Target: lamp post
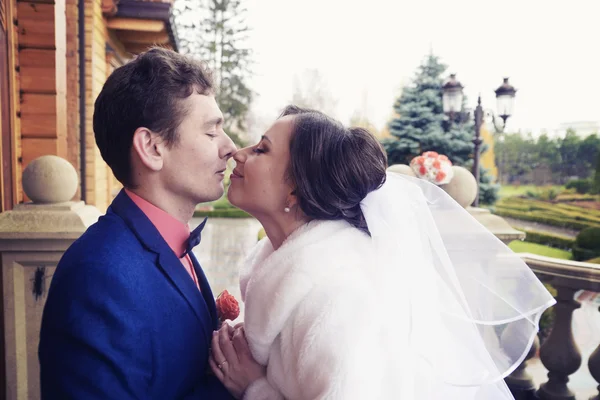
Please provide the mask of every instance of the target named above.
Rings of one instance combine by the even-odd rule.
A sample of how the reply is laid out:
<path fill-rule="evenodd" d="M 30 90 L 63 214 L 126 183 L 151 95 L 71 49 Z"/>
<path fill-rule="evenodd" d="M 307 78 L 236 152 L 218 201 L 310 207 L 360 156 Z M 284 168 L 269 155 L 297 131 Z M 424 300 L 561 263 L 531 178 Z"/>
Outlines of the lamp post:
<path fill-rule="evenodd" d="M 490 110 L 484 110 L 481 104 L 481 96 L 478 96 L 477 106 L 474 111 L 474 116 L 475 130 L 473 142 L 474 146 L 474 155 L 473 172 L 479 189 L 480 177 L 479 164 L 481 143 L 480 132 L 484 117 L 484 113 L 491 117 L 496 133 L 502 133 L 506 125 L 506 121 L 513 113 L 516 90 L 513 86 L 509 84 L 508 78 L 504 78 L 503 84 L 495 90 L 497 102 L 497 114 L 503 120 L 500 126 L 496 121 L 496 117 L 494 112 Z M 468 119 L 469 113 L 462 111 L 463 90 L 463 86 L 456 78 L 456 74 L 451 74 L 449 78 L 442 87 L 443 93 L 443 111 L 449 116 L 450 124 L 454 121 L 456 115 L 462 116 L 459 120 Z M 479 203 L 479 194 L 478 194 L 472 206 L 477 207 Z"/>

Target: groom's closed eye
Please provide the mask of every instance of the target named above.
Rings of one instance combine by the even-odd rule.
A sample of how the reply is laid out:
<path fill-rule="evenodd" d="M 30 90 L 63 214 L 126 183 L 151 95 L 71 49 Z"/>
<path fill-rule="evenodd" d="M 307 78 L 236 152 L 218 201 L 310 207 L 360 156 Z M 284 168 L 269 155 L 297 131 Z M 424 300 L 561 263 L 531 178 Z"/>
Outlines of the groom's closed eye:
<path fill-rule="evenodd" d="M 223 122 L 224 122 L 222 117 L 215 117 L 205 122 L 202 127 L 202 131 L 209 132 L 214 129 L 219 127 L 222 126 Z"/>

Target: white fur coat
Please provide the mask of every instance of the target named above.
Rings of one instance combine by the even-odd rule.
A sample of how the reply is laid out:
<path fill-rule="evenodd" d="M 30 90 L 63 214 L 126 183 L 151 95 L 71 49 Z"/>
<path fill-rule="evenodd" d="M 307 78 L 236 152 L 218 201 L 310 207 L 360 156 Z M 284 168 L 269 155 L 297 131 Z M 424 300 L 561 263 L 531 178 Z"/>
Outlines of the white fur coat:
<path fill-rule="evenodd" d="M 313 221 L 298 229 L 275 252 L 267 237 L 258 243 L 241 272 L 240 283 L 242 298 L 245 303 L 245 331 L 254 359 L 267 367 L 267 375 L 249 386 L 244 395 L 245 400 L 304 400 L 327 399 L 336 400 L 375 399 L 430 400 L 504 400 L 513 398 L 503 380 L 480 387 L 448 386 L 432 376 L 430 364 L 424 364 L 416 347 L 443 342 L 443 329 L 422 329 L 415 333 L 417 317 L 427 320 L 427 315 L 420 315 L 415 305 L 422 299 L 425 283 L 411 290 L 417 284 L 411 277 L 414 265 L 407 265 L 401 282 L 375 282 L 377 263 L 370 237 L 343 221 Z M 469 362 L 470 352 L 464 348 L 459 359 L 463 368 L 477 365 L 477 356 Z M 382 286 L 393 292 L 392 308 L 381 306 L 382 298 L 391 299 L 381 294 Z M 384 315 L 384 310 L 395 315 Z M 398 249 L 400 258 L 404 250 Z"/>
<path fill-rule="evenodd" d="M 313 221 L 295 231 L 275 253 L 268 238 L 263 239 L 253 251 L 241 273 L 240 283 L 242 298 L 245 303 L 245 329 L 250 348 L 256 361 L 267 367 L 267 377 L 254 383 L 247 389 L 244 398 L 249 400 L 294 399 L 366 399 L 389 398 L 383 393 L 391 386 L 386 382 L 385 373 L 389 366 L 377 335 L 383 323 L 377 312 L 377 294 L 369 278 L 370 242 L 370 237 L 343 221 Z"/>

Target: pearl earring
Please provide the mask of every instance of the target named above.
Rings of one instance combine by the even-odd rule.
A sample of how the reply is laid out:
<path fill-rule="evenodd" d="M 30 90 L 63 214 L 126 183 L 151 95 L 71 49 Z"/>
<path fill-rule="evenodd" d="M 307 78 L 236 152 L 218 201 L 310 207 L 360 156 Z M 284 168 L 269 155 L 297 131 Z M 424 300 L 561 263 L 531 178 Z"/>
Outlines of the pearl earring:
<path fill-rule="evenodd" d="M 289 207 L 285 207 L 284 210 L 284 212 L 289 213 L 290 212 L 290 208 Z"/>

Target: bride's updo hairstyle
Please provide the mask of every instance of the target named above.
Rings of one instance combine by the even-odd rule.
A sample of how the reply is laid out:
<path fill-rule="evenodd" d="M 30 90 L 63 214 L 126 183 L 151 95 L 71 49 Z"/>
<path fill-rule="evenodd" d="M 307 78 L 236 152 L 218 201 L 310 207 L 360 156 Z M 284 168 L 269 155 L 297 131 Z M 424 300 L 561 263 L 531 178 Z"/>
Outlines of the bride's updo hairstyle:
<path fill-rule="evenodd" d="M 360 230 L 370 234 L 359 203 L 372 191 L 377 189 L 385 182 L 387 163 L 386 153 L 375 137 L 368 130 L 361 128 L 346 128 L 339 122 L 318 111 L 300 108 L 295 106 L 287 106 L 281 116 L 294 115 L 293 128 L 290 145 L 290 163 L 289 178 L 295 183 L 299 207 L 308 218 L 320 220 L 345 220 Z"/>

